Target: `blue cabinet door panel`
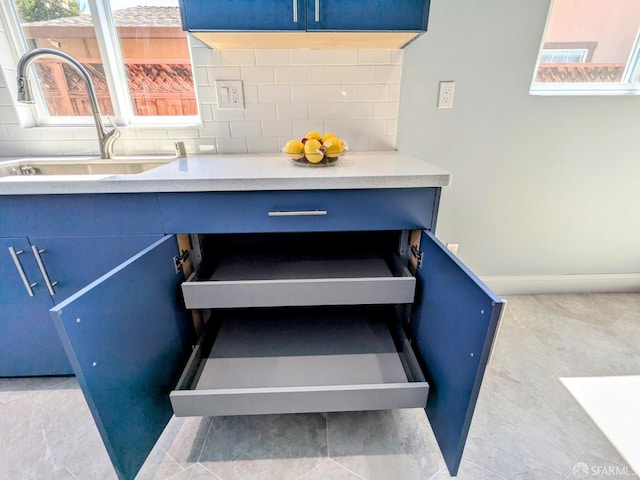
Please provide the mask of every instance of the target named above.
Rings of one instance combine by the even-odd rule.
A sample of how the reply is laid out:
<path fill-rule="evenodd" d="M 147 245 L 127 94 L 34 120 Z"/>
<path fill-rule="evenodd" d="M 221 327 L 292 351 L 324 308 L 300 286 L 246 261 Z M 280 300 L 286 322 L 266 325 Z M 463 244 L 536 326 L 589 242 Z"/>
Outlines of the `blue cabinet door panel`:
<path fill-rule="evenodd" d="M 425 231 L 422 235 L 420 249 L 423 253 L 423 267 L 416 272 L 416 301 L 413 308 L 411 322 L 414 344 L 419 353 L 430 388 L 426 411 L 450 474 L 455 476 L 459 466 L 483 376 L 489 357 L 504 301 L 494 294 L 429 232 Z"/>
<path fill-rule="evenodd" d="M 46 272 L 52 282 L 58 282 L 53 288 L 56 293 L 52 296 L 55 304 L 67 298 L 156 241 L 162 238 L 162 235 L 127 235 L 92 237 L 30 237 L 29 242 L 44 252 L 40 254 Z"/>
<path fill-rule="evenodd" d="M 170 233 L 230 233 L 265 232 L 383 230 L 417 229 L 430 228 L 435 217 L 436 201 L 439 188 L 411 188 L 406 189 L 290 191 L 167 193 L 157 194 L 166 231 Z M 320 215 L 307 215 L 316 212 Z"/>
<path fill-rule="evenodd" d="M 405 30 L 412 31 L 426 30 L 429 7 L 429 0 L 308 0 L 307 9 L 307 31 L 325 30 L 338 31 L 401 31 Z"/>
<path fill-rule="evenodd" d="M 190 347 L 195 337 L 190 316 L 179 301 L 179 286 L 184 277 L 176 273 L 172 258 L 179 250 L 174 236 L 167 236 L 100 278 L 51 310 L 54 321 L 103 440 L 119 478 L 123 480 L 133 480 L 172 415 L 169 393 L 174 387 L 190 353 Z"/>
<path fill-rule="evenodd" d="M 305 22 L 304 0 L 281 0 L 276 2 L 268 0 L 181 0 L 181 11 L 184 30 L 199 31 L 232 30 L 236 31 L 251 30 L 305 30 Z"/>
<path fill-rule="evenodd" d="M 52 299 L 46 289 L 28 242 L 27 238 L 1 238 L 0 243 L 0 278 L 2 282 L 0 290 L 0 376 L 66 375 L 73 373 L 48 312 L 53 305 Z M 19 271 L 9 252 L 9 247 L 24 252 L 18 256 L 20 265 L 29 283 L 38 283 L 32 288 L 33 296 L 29 296 L 20 276 Z"/>
<path fill-rule="evenodd" d="M 163 233 L 162 223 L 160 218 L 155 194 L 84 194 L 72 195 L 30 195 L 0 196 L 0 236 L 14 237 L 25 236 L 52 236 L 142 234 Z"/>

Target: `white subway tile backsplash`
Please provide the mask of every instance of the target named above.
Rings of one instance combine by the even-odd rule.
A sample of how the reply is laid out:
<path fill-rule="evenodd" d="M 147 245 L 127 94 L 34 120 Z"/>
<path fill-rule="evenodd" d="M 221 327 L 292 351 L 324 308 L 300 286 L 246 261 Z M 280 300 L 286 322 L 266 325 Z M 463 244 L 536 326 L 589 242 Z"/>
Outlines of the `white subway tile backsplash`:
<path fill-rule="evenodd" d="M 213 111 L 211 105 L 202 103 L 199 106 L 200 117 L 201 117 L 202 122 L 209 122 L 213 121 Z"/>
<path fill-rule="evenodd" d="M 248 153 L 247 142 L 247 138 L 227 138 L 223 139 L 216 139 L 217 153 L 225 154 L 242 153 Z"/>
<path fill-rule="evenodd" d="M 374 66 L 362 66 L 346 66 L 342 67 L 341 72 L 341 83 L 372 83 L 374 80 Z"/>
<path fill-rule="evenodd" d="M 241 68 L 241 78 L 243 82 L 249 85 L 251 84 L 255 85 L 274 84 L 274 68 L 270 66 L 245 66 Z"/>
<path fill-rule="evenodd" d="M 321 103 L 317 104 L 309 104 L 309 115 L 310 119 L 326 120 L 337 119 L 370 119 L 372 114 L 372 105 L 369 103 Z"/>
<path fill-rule="evenodd" d="M 250 103 L 259 103 L 259 85 L 251 85 L 243 84 L 243 92 L 245 104 Z"/>
<path fill-rule="evenodd" d="M 216 80 L 236 80 L 241 78 L 241 68 L 238 66 L 222 66 L 218 67 L 214 67 L 208 70 L 209 80 L 209 84 L 214 85 Z"/>
<path fill-rule="evenodd" d="M 213 113 L 214 121 L 244 120 L 244 110 L 234 109 L 219 109 L 217 105 L 211 105 Z"/>
<path fill-rule="evenodd" d="M 403 52 L 402 48 L 397 50 L 390 50 L 390 63 L 393 64 L 398 65 L 402 63 L 403 56 Z"/>
<path fill-rule="evenodd" d="M 293 122 L 290 120 L 280 120 L 276 121 L 261 121 L 262 135 L 266 137 L 291 137 L 293 134 Z"/>
<path fill-rule="evenodd" d="M 323 65 L 319 66 L 308 66 L 308 76 L 310 84 L 339 84 L 341 80 L 341 67 L 338 66 Z"/>
<path fill-rule="evenodd" d="M 267 85 L 263 86 L 258 86 L 258 96 L 260 102 L 271 103 L 287 103 L 291 102 L 291 89 L 289 85 Z"/>
<path fill-rule="evenodd" d="M 205 86 L 200 86 L 198 89 L 198 99 L 201 104 L 210 104 L 217 103 L 217 98 L 215 86 L 207 85 Z"/>
<path fill-rule="evenodd" d="M 277 118 L 280 120 L 294 120 L 299 119 L 304 120 L 308 119 L 308 103 L 292 103 L 290 104 L 277 104 Z"/>
<path fill-rule="evenodd" d="M 293 85 L 291 88 L 291 96 L 292 102 L 305 103 L 309 103 L 321 101 L 323 97 L 324 91 L 324 87 L 319 85 L 309 85 L 305 86 L 297 85 Z"/>
<path fill-rule="evenodd" d="M 222 153 L 277 152 L 289 138 L 302 138 L 309 130 L 333 131 L 347 140 L 352 150 L 392 149 L 395 143 L 402 58 L 402 50 L 212 50 L 193 37 L 190 41 L 202 125 L 198 128 L 123 128 L 124 135 L 115 144 L 118 153 L 173 153 L 174 141 L 185 140 L 189 153 Z M 1 150 L 3 155 L 37 153 L 42 154 L 99 154 L 95 128 L 90 127 L 51 129 L 20 127 L 19 120 L 27 123 L 31 111 L 29 107 L 19 105 L 19 117 L 8 89 L 0 82 L 0 146 L 12 146 Z M 215 80 L 243 80 L 245 110 L 218 109 Z M 7 38 L 0 31 L 0 43 Z"/>
<path fill-rule="evenodd" d="M 245 107 L 245 120 L 276 120 L 276 108 L 275 104 L 271 103 L 258 103 L 256 104 L 247 104 Z"/>
<path fill-rule="evenodd" d="M 401 65 L 394 65 L 386 66 L 380 65 L 382 66 L 375 66 L 374 69 L 375 69 L 374 80 L 377 83 L 387 82 L 388 83 L 400 83 L 401 77 Z"/>
<path fill-rule="evenodd" d="M 323 87 L 323 101 L 328 102 L 355 102 L 356 98 L 356 86 L 343 84 L 344 85 L 327 85 Z"/>
<path fill-rule="evenodd" d="M 218 137 L 223 138 L 227 138 L 231 137 L 231 133 L 230 129 L 229 122 L 223 121 L 206 122 L 199 130 L 199 136 L 202 138 Z"/>
<path fill-rule="evenodd" d="M 320 50 L 309 50 L 306 49 L 302 50 L 290 50 L 290 65 L 322 65 L 327 63 L 323 57 L 324 51 Z"/>
<path fill-rule="evenodd" d="M 28 146 L 26 141 L 12 139 L 12 140 L 5 142 L 0 142 L 0 156 L 15 156 L 30 155 L 29 151 Z"/>
<path fill-rule="evenodd" d="M 289 57 L 289 50 L 284 49 L 280 50 L 274 50 L 269 49 L 265 50 L 255 50 L 256 58 L 256 65 L 265 65 L 269 66 L 280 65 L 289 65 L 290 62 Z"/>
<path fill-rule="evenodd" d="M 388 100 L 391 101 L 399 101 L 400 93 L 400 84 L 395 83 L 392 83 L 388 84 Z"/>
<path fill-rule="evenodd" d="M 395 136 L 373 136 L 369 137 L 369 141 L 368 150 L 395 150 Z"/>
<path fill-rule="evenodd" d="M 221 50 L 222 58 L 222 64 L 226 66 L 230 66 L 234 65 L 241 66 L 251 65 L 255 65 L 255 50 Z"/>
<path fill-rule="evenodd" d="M 256 138 L 246 138 L 247 143 L 248 151 L 252 153 L 274 153 L 279 152 L 278 141 L 276 137 L 263 136 Z M 283 158 L 284 161 L 284 155 Z"/>
<path fill-rule="evenodd" d="M 372 118 L 384 118 L 389 119 L 397 117 L 398 109 L 398 102 L 379 102 L 373 104 Z"/>
<path fill-rule="evenodd" d="M 390 64 L 390 50 L 360 49 L 362 50 L 357 50 L 357 63 L 360 64 L 374 65 L 375 64 Z"/>
<path fill-rule="evenodd" d="M 229 123 L 231 130 L 231 136 L 236 138 L 245 137 L 259 137 L 261 134 L 261 126 L 260 121 L 250 120 L 252 121 L 230 121 Z"/>
<path fill-rule="evenodd" d="M 281 84 L 307 84 L 309 79 L 308 68 L 301 66 L 277 66 L 275 69 L 275 75 L 276 83 Z"/>
<path fill-rule="evenodd" d="M 31 141 L 36 140 L 42 140 L 41 129 L 37 128 L 22 128 L 19 124 L 15 123 L 6 123 L 5 127 L 9 136 L 9 138 L 19 140 L 27 140 Z M 5 117 L 0 113 L 0 118 L 6 119 L 8 117 Z M 0 108 L 0 112 L 3 110 Z M 51 138 L 55 140 L 55 137 Z"/>
<path fill-rule="evenodd" d="M 358 84 L 356 87 L 356 101 L 377 102 L 383 102 L 387 100 L 388 85 L 383 83 L 379 84 Z"/>

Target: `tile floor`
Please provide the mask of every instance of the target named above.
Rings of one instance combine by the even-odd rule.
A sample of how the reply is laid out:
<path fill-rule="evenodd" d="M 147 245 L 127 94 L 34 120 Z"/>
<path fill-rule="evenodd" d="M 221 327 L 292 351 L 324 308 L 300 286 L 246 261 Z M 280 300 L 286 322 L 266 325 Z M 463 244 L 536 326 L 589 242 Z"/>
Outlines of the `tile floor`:
<path fill-rule="evenodd" d="M 611 385 L 594 390 L 632 406 L 628 413 L 623 407 L 603 408 L 588 415 L 577 399 L 575 384 L 589 386 L 583 378 L 629 380 L 640 379 L 640 294 L 582 294 L 564 295 L 512 296 L 509 301 L 492 359 L 480 395 L 459 475 L 460 480 L 532 479 L 555 480 L 580 478 L 597 479 L 633 479 L 639 473 L 640 435 L 640 388 L 623 390 L 619 396 Z M 422 409 L 368 412 L 211 418 L 173 419 L 136 479 L 175 480 L 250 480 L 254 479 L 295 480 L 439 480 L 450 479 Z M 44 479 L 67 480 L 111 480 L 116 478 L 78 386 L 73 378 L 36 378 L 32 379 L 0 379 L 0 480 Z M 617 432 L 607 426 L 617 419 Z"/>

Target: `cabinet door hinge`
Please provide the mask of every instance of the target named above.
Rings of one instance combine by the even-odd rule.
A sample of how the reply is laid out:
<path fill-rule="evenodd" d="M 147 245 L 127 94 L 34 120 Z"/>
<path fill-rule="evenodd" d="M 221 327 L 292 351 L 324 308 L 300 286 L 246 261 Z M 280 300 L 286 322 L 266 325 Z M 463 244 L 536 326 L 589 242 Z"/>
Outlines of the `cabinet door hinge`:
<path fill-rule="evenodd" d="M 189 259 L 189 254 L 190 254 L 189 250 L 182 250 L 179 256 L 174 256 L 173 258 L 176 274 L 178 274 L 182 272 L 184 263 Z"/>
<path fill-rule="evenodd" d="M 416 260 L 416 266 L 417 270 L 422 268 L 423 260 L 423 252 L 421 252 L 417 246 L 413 245 L 411 247 L 411 252 L 413 256 Z"/>

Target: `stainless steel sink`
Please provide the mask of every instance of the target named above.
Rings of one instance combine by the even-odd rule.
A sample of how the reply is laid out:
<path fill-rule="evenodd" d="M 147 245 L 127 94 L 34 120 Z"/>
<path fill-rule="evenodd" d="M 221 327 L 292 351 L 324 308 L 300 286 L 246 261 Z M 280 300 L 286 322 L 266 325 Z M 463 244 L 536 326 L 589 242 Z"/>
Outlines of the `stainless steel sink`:
<path fill-rule="evenodd" d="M 115 175 L 138 174 L 166 164 L 176 159 L 175 157 L 156 157 L 126 157 L 114 159 L 55 159 L 51 158 L 45 159 L 24 159 L 7 162 L 0 162 L 0 177 L 20 175 Z"/>

